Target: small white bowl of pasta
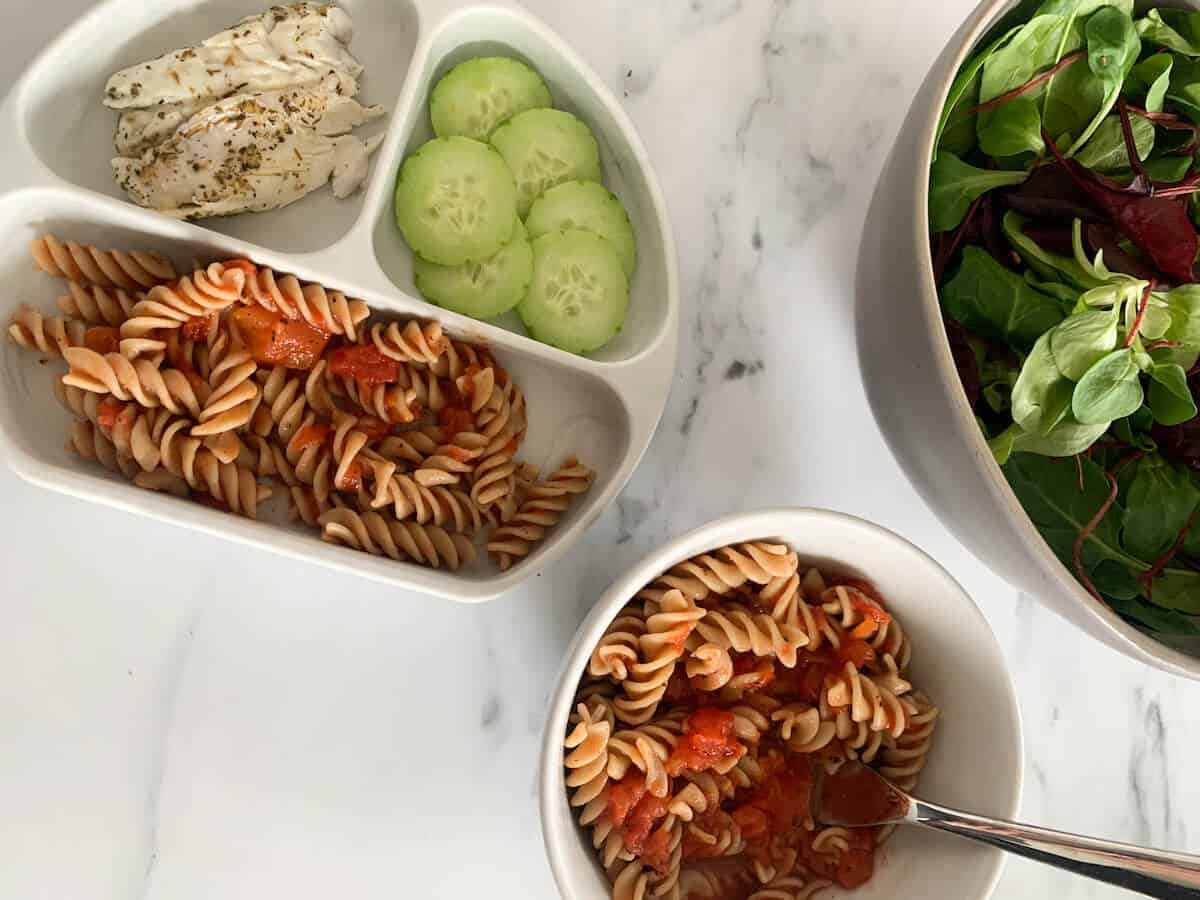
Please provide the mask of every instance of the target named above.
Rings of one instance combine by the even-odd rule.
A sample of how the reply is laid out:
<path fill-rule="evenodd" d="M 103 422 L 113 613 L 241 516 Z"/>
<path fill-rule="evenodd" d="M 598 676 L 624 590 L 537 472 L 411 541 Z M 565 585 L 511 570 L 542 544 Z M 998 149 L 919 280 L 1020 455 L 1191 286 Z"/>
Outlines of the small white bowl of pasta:
<path fill-rule="evenodd" d="M 1002 817 L 1016 815 L 1021 787 L 1022 738 L 1018 709 L 1006 665 L 994 635 L 969 596 L 940 565 L 901 537 L 863 520 L 823 509 L 776 509 L 726 517 L 689 532 L 646 557 L 612 585 L 579 628 L 567 652 L 544 734 L 540 775 L 541 824 L 551 868 L 564 900 L 820 900 L 853 885 L 852 896 L 869 900 L 982 900 L 990 895 L 1004 863 L 1001 852 L 929 832 L 822 829 L 807 818 L 806 790 L 813 772 L 857 757 L 926 799 Z"/>

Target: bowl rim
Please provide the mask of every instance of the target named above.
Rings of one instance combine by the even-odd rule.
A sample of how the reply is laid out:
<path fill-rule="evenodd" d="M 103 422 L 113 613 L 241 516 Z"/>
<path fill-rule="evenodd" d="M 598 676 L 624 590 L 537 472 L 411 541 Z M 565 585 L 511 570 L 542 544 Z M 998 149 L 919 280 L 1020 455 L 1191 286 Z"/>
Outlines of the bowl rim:
<path fill-rule="evenodd" d="M 936 337 L 932 361 L 947 396 L 955 426 L 971 448 L 977 467 L 992 498 L 1006 510 L 1009 523 L 1015 528 L 1020 541 L 1050 579 L 1115 638 L 1128 655 L 1170 674 L 1200 680 L 1200 658 L 1176 649 L 1141 631 L 1121 618 L 1111 607 L 1093 597 L 1054 553 L 1044 539 L 1012 490 L 977 424 L 961 386 L 942 319 L 929 242 L 928 191 L 936 127 L 951 84 L 960 67 L 990 27 L 1014 6 L 1014 0 L 982 0 L 957 32 L 959 44 L 941 76 L 941 84 L 932 101 L 916 123 L 917 160 L 921 176 L 912 179 L 919 294 L 922 298 L 918 308 L 928 330 Z"/>
<path fill-rule="evenodd" d="M 948 593 L 956 596 L 974 615 L 992 641 L 1001 664 L 997 676 L 1007 702 L 1007 712 L 1011 720 L 1016 764 L 1011 776 L 1012 788 L 1006 809 L 996 811 L 999 817 L 1013 819 L 1019 811 L 1024 785 L 1024 728 L 1011 669 L 1002 647 L 986 617 L 954 575 L 920 547 L 890 529 L 851 514 L 819 507 L 773 507 L 726 515 L 693 528 L 644 555 L 609 586 L 581 622 L 567 648 L 548 699 L 547 715 L 542 736 L 538 775 L 538 809 L 545 852 L 558 891 L 565 900 L 583 900 L 565 863 L 569 842 L 579 839 L 575 829 L 556 829 L 550 825 L 565 789 L 562 772 L 562 734 L 574 696 L 575 679 L 571 676 L 619 610 L 645 584 L 671 566 L 704 551 L 734 542 L 754 540 L 780 531 L 781 523 L 815 530 L 832 523 L 858 531 L 868 539 L 910 554 L 916 563 L 942 582 Z M 992 896 L 1004 868 L 1007 855 L 996 850 L 990 862 L 986 888 L 979 900 Z"/>

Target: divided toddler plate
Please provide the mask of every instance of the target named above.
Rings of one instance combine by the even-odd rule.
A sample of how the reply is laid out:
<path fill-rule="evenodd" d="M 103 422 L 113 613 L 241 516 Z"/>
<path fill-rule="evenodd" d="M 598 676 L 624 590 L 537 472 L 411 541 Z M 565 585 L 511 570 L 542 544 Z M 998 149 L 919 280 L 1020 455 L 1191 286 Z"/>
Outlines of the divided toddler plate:
<path fill-rule="evenodd" d="M 528 558 L 501 574 L 484 559 L 457 572 L 429 569 L 322 543 L 314 530 L 286 523 L 269 508 L 256 522 L 134 487 L 64 449 L 69 415 L 54 399 L 52 385 L 65 369 L 4 339 L 0 344 L 0 451 L 21 477 L 52 489 L 404 587 L 465 601 L 482 601 L 501 594 L 561 554 L 613 500 L 645 451 L 665 405 L 675 364 L 678 310 L 676 259 L 664 202 L 643 147 L 626 116 L 594 73 L 550 29 L 507 1 L 483 5 L 441 0 L 340 0 L 356 26 L 351 51 L 364 66 L 360 101 L 386 105 L 389 116 L 360 130 L 387 129 L 363 192 L 337 201 L 327 187 L 282 210 L 191 223 L 175 221 L 124 201 L 109 166 L 116 115 L 100 103 L 106 78 L 120 68 L 197 41 L 265 8 L 267 0 L 108 0 L 63 33 L 33 64 L 0 109 L 9 139 L 0 153 L 0 280 L 5 285 L 0 310 L 5 323 L 21 301 L 51 313 L 66 283 L 31 269 L 28 241 L 45 233 L 105 247 L 150 249 L 166 254 L 183 270 L 199 261 L 240 256 L 364 300 L 382 316 L 437 318 L 453 337 L 489 344 L 527 394 L 529 431 L 520 456 L 547 472 L 571 452 L 596 470 L 596 482 Z M 428 89 L 448 68 L 468 57 L 509 54 L 536 66 L 552 90 L 556 106 L 573 111 L 592 127 L 600 145 L 605 181 L 626 205 L 637 236 L 639 256 L 625 328 L 609 345 L 585 359 L 527 338 L 518 321 L 480 322 L 428 305 L 413 288 L 411 256 L 394 225 L 391 206 L 396 173 L 404 154 L 432 136 L 427 109 Z"/>

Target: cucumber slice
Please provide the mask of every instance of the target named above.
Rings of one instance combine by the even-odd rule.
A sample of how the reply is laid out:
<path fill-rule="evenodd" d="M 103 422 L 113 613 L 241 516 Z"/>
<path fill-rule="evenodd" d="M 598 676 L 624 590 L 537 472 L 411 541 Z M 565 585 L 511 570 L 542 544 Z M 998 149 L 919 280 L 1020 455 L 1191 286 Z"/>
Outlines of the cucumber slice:
<path fill-rule="evenodd" d="M 479 319 L 493 318 L 513 308 L 525 296 L 533 271 L 533 251 L 524 226 L 517 218 L 512 240 L 491 257 L 480 261 L 468 261 L 458 266 L 442 266 L 417 257 L 414 261 L 415 286 L 425 298 L 442 307 Z"/>
<path fill-rule="evenodd" d="M 553 106 L 549 89 L 538 73 L 520 61 L 504 57 L 486 57 L 468 60 L 452 68 L 436 85 L 430 95 L 430 113 L 433 127 L 437 137 L 464 136 L 485 142 L 495 128 L 516 114 L 525 110 Z"/>
<path fill-rule="evenodd" d="M 512 237 L 516 215 L 517 192 L 512 174 L 499 154 L 489 145 L 463 137 L 452 137 L 431 140 L 406 159 L 401 168 L 395 192 L 395 213 L 397 224 L 411 248 L 427 260 L 443 265 L 458 265 L 470 259 L 484 259 L 494 254 Z"/>
<path fill-rule="evenodd" d="M 629 218 L 619 199 L 598 182 L 588 181 L 571 181 L 552 187 L 534 201 L 525 223 L 531 239 L 553 232 L 580 229 L 592 232 L 612 243 L 618 254 L 627 277 L 632 276 L 636 263 L 636 250 L 634 234 Z"/>
<path fill-rule="evenodd" d="M 507 162 L 517 180 L 519 213 L 524 218 L 536 198 L 549 188 L 566 181 L 574 180 L 601 181 L 601 173 L 598 145 L 590 129 L 576 117 L 564 111 L 549 109 L 535 109 L 519 113 L 494 131 L 490 141 Z"/>
<path fill-rule="evenodd" d="M 628 284 L 617 253 L 612 244 L 592 232 L 577 229 L 541 236 L 533 241 L 534 270 L 529 290 L 516 309 L 533 338 L 571 352 L 585 353 L 598 348 L 618 333 L 623 325 L 628 299 Z"/>

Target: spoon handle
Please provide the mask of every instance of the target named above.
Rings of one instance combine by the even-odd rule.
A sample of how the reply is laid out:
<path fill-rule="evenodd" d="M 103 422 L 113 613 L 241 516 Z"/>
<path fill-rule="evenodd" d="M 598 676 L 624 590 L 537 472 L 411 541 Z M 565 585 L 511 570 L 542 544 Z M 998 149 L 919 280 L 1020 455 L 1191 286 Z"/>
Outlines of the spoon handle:
<path fill-rule="evenodd" d="M 1153 897 L 1180 900 L 1200 898 L 1200 856 L 1190 854 L 1144 848 L 980 816 L 953 810 L 913 798 L 907 821 L 948 832 L 995 846 L 1010 852 Z"/>

